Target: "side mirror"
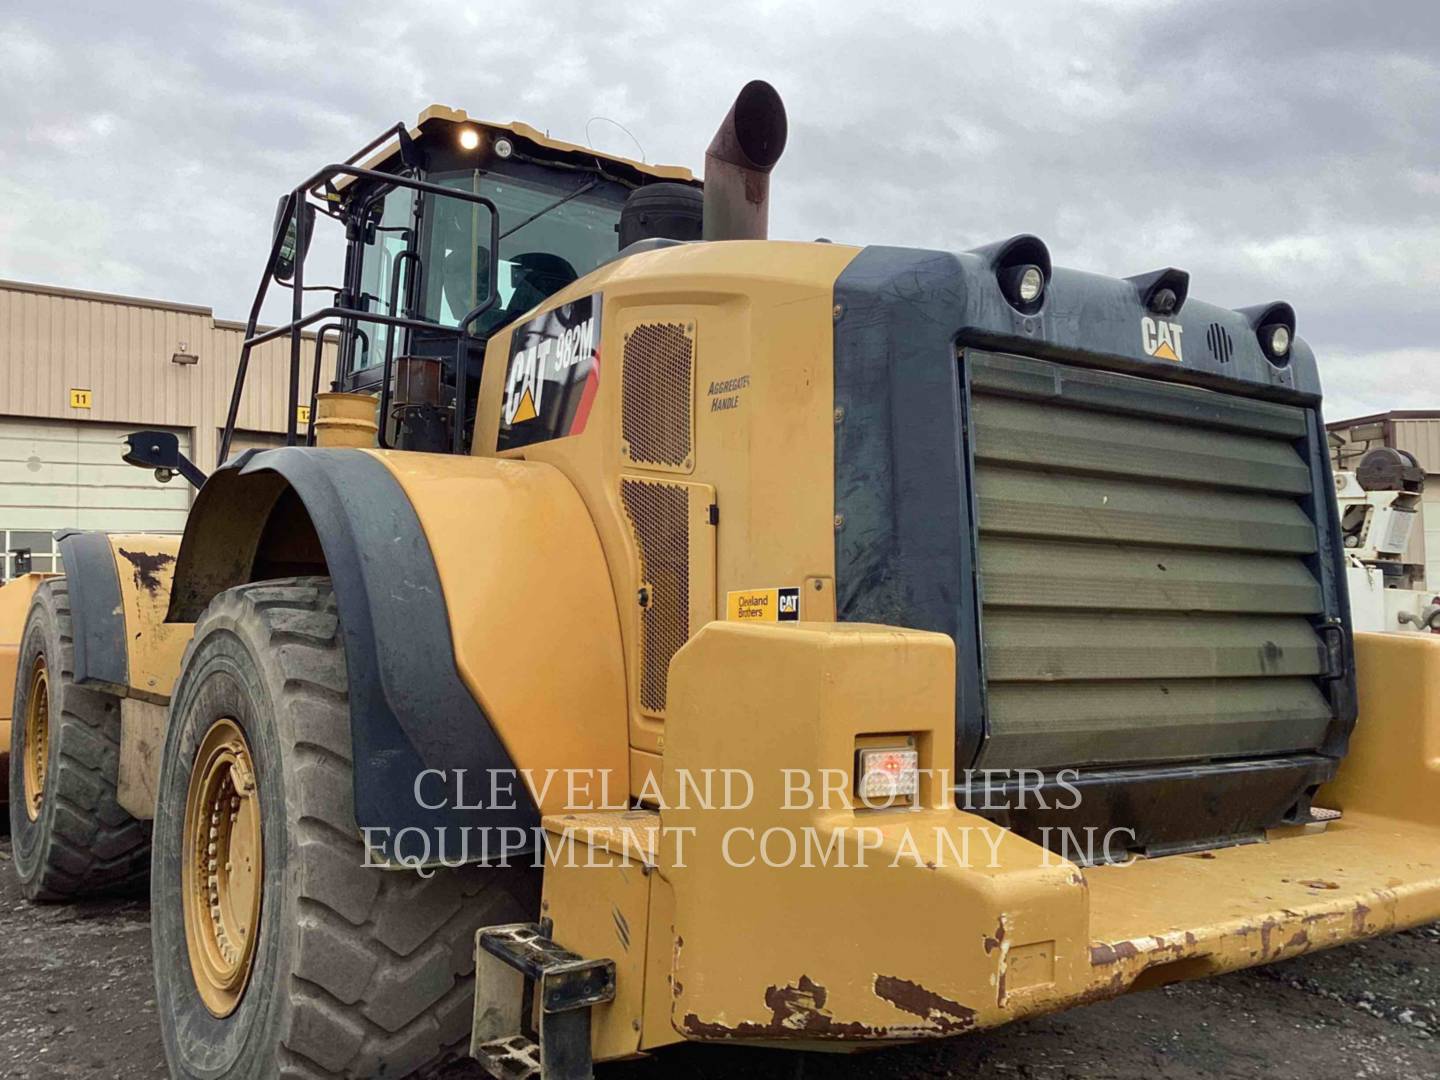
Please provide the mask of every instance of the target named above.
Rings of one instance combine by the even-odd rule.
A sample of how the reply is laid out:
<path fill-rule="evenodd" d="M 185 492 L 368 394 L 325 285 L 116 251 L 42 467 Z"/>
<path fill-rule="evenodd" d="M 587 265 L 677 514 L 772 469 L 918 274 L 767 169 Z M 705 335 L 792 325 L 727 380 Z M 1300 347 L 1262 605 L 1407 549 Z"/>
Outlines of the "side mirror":
<path fill-rule="evenodd" d="M 301 234 L 297 244 L 295 216 L 286 212 L 291 198 L 287 195 L 279 198 L 272 230 L 272 241 L 283 229 L 285 234 L 276 258 L 273 276 L 280 281 L 289 281 L 293 276 L 297 261 L 303 261 L 308 252 L 315 218 L 315 207 L 307 202 L 301 204 Z"/>
<path fill-rule="evenodd" d="M 126 450 L 121 460 L 136 467 L 152 469 L 158 481 L 165 483 L 170 481 L 177 472 L 198 489 L 207 478 L 179 449 L 177 436 L 169 432 L 146 430 L 132 433 L 125 437 Z"/>

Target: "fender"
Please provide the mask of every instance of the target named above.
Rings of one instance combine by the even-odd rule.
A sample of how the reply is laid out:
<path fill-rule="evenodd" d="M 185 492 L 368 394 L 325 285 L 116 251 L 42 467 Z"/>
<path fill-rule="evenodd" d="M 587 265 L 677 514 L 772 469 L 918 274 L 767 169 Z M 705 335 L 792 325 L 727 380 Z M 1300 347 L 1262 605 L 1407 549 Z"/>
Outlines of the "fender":
<path fill-rule="evenodd" d="M 484 861 L 530 848 L 541 815 L 566 803 L 574 770 L 581 770 L 593 797 L 603 787 L 628 796 L 627 716 L 618 610 L 595 527 L 577 491 L 557 469 L 537 463 L 335 448 L 282 448 L 243 455 L 214 473 L 197 496 L 180 549 L 170 607 L 171 621 L 193 621 L 217 592 L 248 582 L 302 574 L 328 574 L 335 590 L 349 675 L 356 817 L 373 855 L 395 862 Z"/>
<path fill-rule="evenodd" d="M 71 608 L 76 682 L 103 689 L 120 697 L 158 705 L 167 704 L 180 661 L 193 629 L 189 624 L 167 623 L 166 618 L 179 538 L 165 535 L 64 532 L 59 538 Z"/>

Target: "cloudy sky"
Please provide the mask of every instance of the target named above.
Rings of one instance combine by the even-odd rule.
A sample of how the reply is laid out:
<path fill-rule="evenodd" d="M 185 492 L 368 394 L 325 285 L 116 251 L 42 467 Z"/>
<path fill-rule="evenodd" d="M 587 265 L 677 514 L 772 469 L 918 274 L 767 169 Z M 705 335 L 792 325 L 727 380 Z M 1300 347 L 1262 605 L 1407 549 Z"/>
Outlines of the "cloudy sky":
<path fill-rule="evenodd" d="M 708 137 L 743 81 L 764 76 L 785 96 L 791 120 L 790 146 L 773 182 L 772 235 L 960 249 L 1028 230 L 1044 237 L 1058 263 L 1124 276 L 1171 264 L 1190 270 L 1192 295 L 1235 306 L 1287 298 L 1320 357 L 1332 418 L 1391 408 L 1440 408 L 1440 2 L 1425 0 L 1049 0 L 863 5 L 844 0 L 727 0 L 727 4 L 398 2 L 294 3 L 233 0 L 8 3 L 0 37 L 0 277 L 207 304 L 221 317 L 242 318 L 252 298 L 276 197 L 325 161 L 346 156 L 383 128 L 439 101 L 497 120 L 522 119 L 569 140 L 635 156 L 634 133 L 647 159 L 699 167 Z"/>

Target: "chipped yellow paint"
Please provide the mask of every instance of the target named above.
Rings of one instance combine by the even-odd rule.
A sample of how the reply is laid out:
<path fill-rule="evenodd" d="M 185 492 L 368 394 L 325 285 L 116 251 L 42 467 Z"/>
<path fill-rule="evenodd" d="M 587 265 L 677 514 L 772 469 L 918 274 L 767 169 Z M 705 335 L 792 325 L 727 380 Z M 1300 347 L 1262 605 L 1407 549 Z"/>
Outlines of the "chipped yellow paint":
<path fill-rule="evenodd" d="M 781 624 L 712 623 L 681 650 L 672 664 L 659 844 L 631 860 L 648 868 L 647 959 L 643 969 L 605 949 L 603 928 L 582 870 L 550 871 L 548 915 L 575 930 L 561 943 L 585 955 L 610 955 L 623 964 L 617 991 L 635 1000 L 627 981 L 644 980 L 640 1049 L 686 1037 L 849 1049 L 884 1041 L 946 1036 L 1171 982 L 1260 964 L 1433 920 L 1440 909 L 1440 641 L 1416 635 L 1359 635 L 1357 649 L 1362 712 L 1349 757 L 1318 803 L 1343 812 L 1336 822 L 1271 833 L 1267 842 L 1083 870 L 1000 828 L 953 808 L 945 784 L 926 778 L 915 810 L 786 807 L 781 768 L 849 770 L 858 739 L 882 733 L 915 736 L 925 770 L 952 766 L 954 645 L 944 636 L 884 627 L 803 623 Z M 738 866 L 758 849 L 726 847 L 726 834 L 759 835 L 776 828 L 812 830 L 850 865 Z M 754 796 L 744 807 L 679 806 L 683 769 L 745 769 L 754 779 Z M 613 852 L 633 826 L 619 819 L 580 815 L 596 851 Z M 936 835 L 961 829 L 971 832 L 972 862 L 956 865 Z M 630 1038 L 606 1019 L 596 1032 L 598 1057 L 628 1051 Z M 563 833 L 568 822 L 551 818 L 546 827 Z"/>
<path fill-rule="evenodd" d="M 193 634 L 193 623 L 165 623 L 180 537 L 145 534 L 108 536 L 119 584 L 125 628 L 129 696 L 160 704 L 167 703 L 186 647 Z"/>

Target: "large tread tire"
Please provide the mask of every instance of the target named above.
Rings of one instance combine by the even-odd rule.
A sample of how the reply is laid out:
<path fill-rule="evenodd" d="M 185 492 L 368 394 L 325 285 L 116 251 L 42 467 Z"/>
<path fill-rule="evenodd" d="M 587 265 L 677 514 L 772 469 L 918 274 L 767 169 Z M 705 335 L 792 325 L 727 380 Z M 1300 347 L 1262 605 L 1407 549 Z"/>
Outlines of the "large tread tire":
<path fill-rule="evenodd" d="M 527 867 L 480 867 L 439 871 L 427 880 L 412 872 L 367 867 L 353 806 L 353 773 L 346 665 L 335 601 L 328 578 L 303 577 L 244 585 L 217 595 L 197 624 L 174 694 L 160 786 L 152 887 L 152 926 L 158 1009 L 172 1077 L 229 1080 L 407 1077 L 465 1053 L 472 1023 L 475 933 L 484 925 L 535 919 L 539 908 L 538 873 Z M 223 717 L 239 723 L 254 759 L 264 861 L 260 925 L 249 983 L 231 1015 L 217 1019 L 199 998 L 186 944 L 181 892 L 183 816 L 197 746 L 212 723 Z"/>
<path fill-rule="evenodd" d="M 67 583 L 58 579 L 41 583 L 33 597 L 20 648 L 11 726 L 9 815 L 15 868 L 24 896 L 33 901 L 59 901 L 112 893 L 133 893 L 143 890 L 150 868 L 150 823 L 136 819 L 117 802 L 121 722 L 120 699 L 108 693 L 75 684 L 73 631 Z M 38 657 L 46 663 L 50 698 L 48 764 L 38 817 L 32 821 L 27 811 L 24 772 L 27 714 L 32 687 L 31 675 Z"/>

